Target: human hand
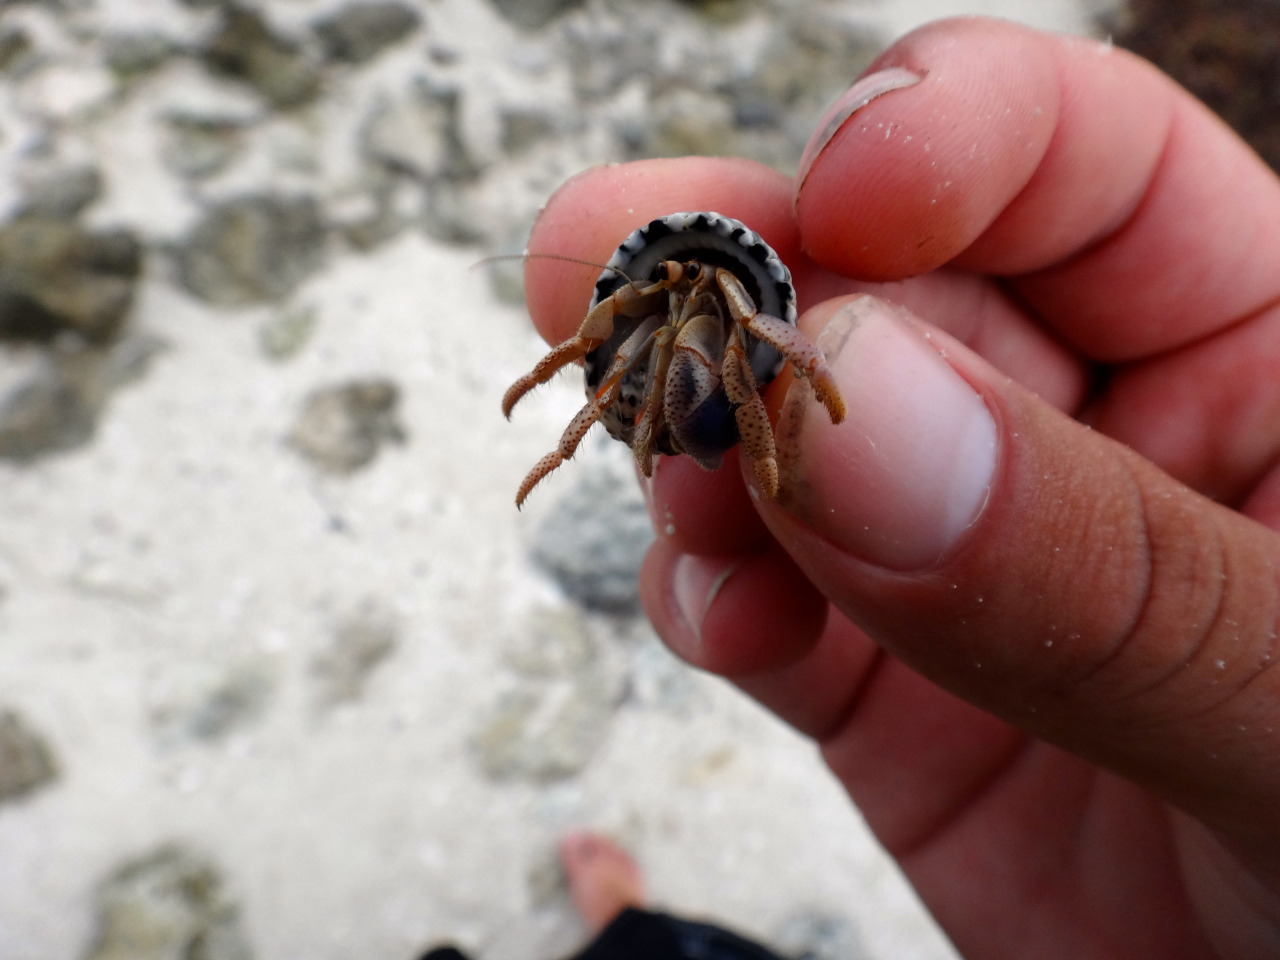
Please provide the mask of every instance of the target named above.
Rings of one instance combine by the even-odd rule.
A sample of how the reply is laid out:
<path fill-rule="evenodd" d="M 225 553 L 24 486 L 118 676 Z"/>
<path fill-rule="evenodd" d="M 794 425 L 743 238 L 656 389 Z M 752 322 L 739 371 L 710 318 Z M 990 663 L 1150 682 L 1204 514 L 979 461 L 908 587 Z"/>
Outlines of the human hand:
<path fill-rule="evenodd" d="M 1280 481 L 1280 181 L 1217 120 L 1153 67 L 1116 49 L 992 21 L 968 18 L 932 25 L 898 42 L 871 68 L 909 70 L 862 82 L 862 94 L 900 87 L 865 104 L 808 154 L 809 168 L 794 182 L 749 162 L 692 158 L 589 170 L 558 191 L 535 227 L 529 250 L 602 261 L 634 227 L 675 210 L 711 209 L 744 221 L 768 240 L 795 274 L 805 330 L 824 345 L 850 413 L 841 426 L 797 390 L 780 444 L 784 492 L 776 504 L 750 496 L 750 468 L 704 473 L 685 458 L 665 458 L 646 490 L 659 534 L 641 577 L 646 609 L 665 642 L 691 663 L 726 676 L 820 744 L 825 758 L 960 950 L 969 958 L 1280 957 Z M 558 343 L 580 323 L 595 275 L 565 261 L 531 259 L 526 267 L 530 312 L 545 337 Z M 788 402 L 786 374 L 767 393 L 772 413 Z"/>

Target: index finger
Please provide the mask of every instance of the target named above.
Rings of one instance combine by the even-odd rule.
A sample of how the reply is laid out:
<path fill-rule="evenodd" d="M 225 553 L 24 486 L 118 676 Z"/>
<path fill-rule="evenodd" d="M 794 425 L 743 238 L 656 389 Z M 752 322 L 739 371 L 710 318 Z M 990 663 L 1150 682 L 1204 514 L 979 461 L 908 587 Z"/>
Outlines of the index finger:
<path fill-rule="evenodd" d="M 874 69 L 902 68 L 923 76 L 921 83 L 869 102 L 846 119 L 816 154 L 797 196 L 796 209 L 806 252 L 823 265 L 854 276 L 889 280 L 930 270 L 944 263 L 1006 276 L 1025 303 L 1087 355 L 1110 362 L 1144 356 L 1188 343 L 1232 324 L 1280 298 L 1280 182 L 1258 157 L 1194 99 L 1148 63 L 1108 45 L 1042 33 L 1009 23 L 975 18 L 940 22 L 913 33 L 881 56 Z"/>

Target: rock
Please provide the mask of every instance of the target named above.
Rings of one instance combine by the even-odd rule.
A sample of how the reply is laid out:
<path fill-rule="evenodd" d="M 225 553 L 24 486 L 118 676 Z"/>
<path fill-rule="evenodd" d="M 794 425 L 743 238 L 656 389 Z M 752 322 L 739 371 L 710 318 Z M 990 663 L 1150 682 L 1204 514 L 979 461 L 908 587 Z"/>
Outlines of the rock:
<path fill-rule="evenodd" d="M 93 437 L 110 394 L 117 388 L 141 375 L 150 359 L 160 348 L 159 342 L 143 337 L 128 337 L 107 347 L 61 346 L 55 349 L 35 355 L 29 369 L 0 397 L 0 458 L 26 463 L 41 456 L 66 451 L 84 445 Z"/>
<path fill-rule="evenodd" d="M 96 364 L 91 360 L 72 365 L 54 360 L 37 363 L 36 369 L 0 398 L 0 458 L 22 462 L 27 462 L 47 454 L 69 450 L 86 444 L 95 434 L 105 392 L 96 378 Z"/>
<path fill-rule="evenodd" d="M 593 17 L 573 21 L 566 25 L 563 44 L 576 96 L 581 100 L 591 102 L 610 98 L 631 82 L 650 79 L 659 60 L 660 38 L 655 27 L 646 23 L 635 24 L 618 17 Z"/>
<path fill-rule="evenodd" d="M 489 0 L 502 16 L 519 27 L 528 30 L 536 30 L 546 25 L 572 8 L 582 6 L 585 0 Z"/>
<path fill-rule="evenodd" d="M 113 73 L 121 79 L 128 80 L 153 71 L 179 52 L 177 46 L 172 39 L 158 32 L 141 31 L 133 33 L 115 33 L 104 36 L 102 42 L 104 60 Z"/>
<path fill-rule="evenodd" d="M 282 300 L 324 262 L 326 234 L 318 203 L 311 197 L 267 194 L 238 197 L 214 206 L 192 232 L 178 252 L 179 273 L 185 287 L 200 298 L 223 307 Z"/>
<path fill-rule="evenodd" d="M 176 690 L 151 712 L 151 724 L 161 745 L 171 747 L 193 742 L 212 742 L 221 740 L 237 729 L 243 728 L 261 716 L 275 687 L 275 679 L 265 663 L 245 662 L 222 669 L 194 666 L 189 674 L 179 679 Z"/>
<path fill-rule="evenodd" d="M 98 894 L 98 931 L 87 960 L 252 960 L 253 952 L 240 925 L 238 905 L 227 891 L 221 873 L 211 861 L 178 845 L 167 845 L 148 855 L 125 863 L 101 885 Z"/>
<path fill-rule="evenodd" d="M 695 10 L 704 18 L 720 26 L 738 22 L 746 16 L 753 4 L 744 0 L 679 0 L 685 5 Z"/>
<path fill-rule="evenodd" d="M 289 438 L 290 445 L 321 469 L 334 474 L 351 473 L 371 463 L 385 442 L 403 443 L 406 434 L 398 421 L 396 410 L 400 390 L 386 379 L 371 379 L 341 384 L 316 390 L 308 397 L 301 415 Z"/>
<path fill-rule="evenodd" d="M 34 44 L 28 31 L 18 26 L 5 26 L 0 32 L 0 74 L 15 74 L 23 72 L 25 68 L 33 62 Z"/>
<path fill-rule="evenodd" d="M 623 125 L 619 131 L 621 138 L 627 145 L 633 157 L 726 156 L 737 154 L 737 133 L 733 107 L 727 98 L 715 93 L 690 89 L 673 89 L 653 99 L 642 126 Z"/>
<path fill-rule="evenodd" d="M 539 611 L 532 614 L 517 638 L 508 642 L 503 651 L 503 663 L 519 677 L 518 686 L 500 695 L 472 741 L 485 775 L 497 780 L 523 779 L 546 783 L 575 775 L 585 768 L 607 734 L 614 713 L 627 693 L 621 669 L 606 656 L 579 613 L 566 609 L 557 611 Z"/>
<path fill-rule="evenodd" d="M 524 779 L 542 783 L 552 782 L 576 775 L 584 769 L 606 736 L 617 700 L 600 695 L 601 691 L 562 684 L 554 684 L 538 689 L 517 689 L 509 691 L 501 697 L 473 741 L 484 773 L 494 780 Z"/>
<path fill-rule="evenodd" d="M 317 23 L 315 29 L 329 58 L 355 64 L 363 64 L 373 59 L 386 47 L 402 40 L 421 27 L 421 19 L 416 10 L 395 0 L 366 0 L 348 4 L 329 17 Z"/>
<path fill-rule="evenodd" d="M 430 183 L 439 178 L 457 181 L 475 177 L 479 166 L 466 149 L 459 127 L 460 113 L 459 93 L 455 88 L 436 85 L 420 77 L 405 96 L 376 105 L 370 114 L 361 136 L 363 153 L 370 159 L 396 173 Z"/>
<path fill-rule="evenodd" d="M 18 713 L 4 708 L 0 713 L 0 804 L 28 795 L 56 779 L 58 772 L 52 751 L 45 739 L 29 727 Z"/>
<path fill-rule="evenodd" d="M 223 171 L 242 149 L 244 124 L 236 120 L 174 113 L 168 117 L 166 136 L 162 149 L 162 156 L 167 166 L 178 175 L 192 179 L 202 179 Z"/>
<path fill-rule="evenodd" d="M 319 64 L 300 46 L 272 31 L 266 20 L 255 11 L 229 4 L 223 11 L 221 27 L 205 50 L 205 62 L 215 71 L 247 83 L 275 106 L 284 109 L 297 107 L 312 101 L 320 90 L 321 76 Z"/>
<path fill-rule="evenodd" d="M 48 340 L 69 329 L 91 341 L 103 342 L 118 333 L 126 320 L 142 265 L 142 246 L 134 234 L 124 229 L 93 231 L 63 220 L 40 216 L 21 216 L 0 228 L 0 337 Z M 73 206 L 84 198 L 68 195 L 55 202 Z"/>
<path fill-rule="evenodd" d="M 17 216 L 71 221 L 102 196 L 103 180 L 100 169 L 90 163 L 81 165 L 45 167 L 25 185 L 24 200 Z"/>
<path fill-rule="evenodd" d="M 397 645 L 397 625 L 390 613 L 373 605 L 366 605 L 365 609 L 339 625 L 334 634 L 331 645 L 317 656 L 312 664 L 312 672 L 317 684 L 317 701 L 322 710 L 359 699 L 370 674 L 393 653 Z"/>
<path fill-rule="evenodd" d="M 869 960 L 872 955 L 865 950 L 856 927 L 846 918 L 811 912 L 799 914 L 786 922 L 770 942 L 783 955 L 800 960 Z"/>
<path fill-rule="evenodd" d="M 487 225 L 479 212 L 471 194 L 463 188 L 442 184 L 438 187 L 426 189 L 422 210 L 422 225 L 427 235 L 442 242 L 461 245 L 477 244 L 489 239 Z"/>
<path fill-rule="evenodd" d="M 501 113 L 502 130 L 501 135 L 502 150 L 509 155 L 521 155 L 535 145 L 551 137 L 557 130 L 556 119 L 551 111 L 546 109 L 523 105 L 504 108 Z"/>
<path fill-rule="evenodd" d="M 277 312 L 259 327 L 259 345 L 264 355 L 272 361 L 283 362 L 297 355 L 311 338 L 317 323 L 316 309 L 308 305 L 287 307 Z"/>
<path fill-rule="evenodd" d="M 384 167 L 366 165 L 360 183 L 343 192 L 327 197 L 326 220 L 343 240 L 357 250 L 367 251 L 389 241 L 420 218 L 421 195 L 417 185 L 396 176 Z"/>
<path fill-rule="evenodd" d="M 578 676 L 585 680 L 592 676 L 600 656 L 599 646 L 589 631 L 581 612 L 568 606 L 558 608 L 536 609 L 529 614 L 520 632 L 508 639 L 501 648 L 502 664 L 525 680 L 553 681 Z"/>
<path fill-rule="evenodd" d="M 638 574 L 645 554 L 654 537 L 646 505 L 636 485 L 626 457 L 615 457 L 606 468 L 583 470 L 576 486 L 556 503 L 538 529 L 532 552 L 533 559 L 553 576 L 566 595 L 589 609 L 621 614 L 633 614 L 639 611 Z"/>

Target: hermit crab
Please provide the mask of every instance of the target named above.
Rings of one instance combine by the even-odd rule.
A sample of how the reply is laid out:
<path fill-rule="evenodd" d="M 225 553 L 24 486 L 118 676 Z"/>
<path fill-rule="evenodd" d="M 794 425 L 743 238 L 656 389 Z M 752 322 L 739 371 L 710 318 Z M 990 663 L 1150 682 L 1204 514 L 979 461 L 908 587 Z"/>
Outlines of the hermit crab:
<path fill-rule="evenodd" d="M 712 212 L 681 212 L 655 219 L 626 238 L 606 264 L 578 333 L 557 346 L 506 391 L 501 407 L 508 418 L 521 397 L 572 362 L 583 360 L 588 401 L 566 428 L 556 449 L 538 461 L 517 490 L 518 507 L 539 482 L 573 454 L 591 426 L 602 421 L 611 436 L 629 445 L 644 476 L 652 476 L 654 454 L 687 454 L 704 469 L 717 469 L 724 453 L 741 441 L 763 497 L 776 498 L 779 482 L 773 432 L 760 391 L 789 362 L 797 376 L 808 379 L 834 424 L 844 419 L 845 407 L 821 350 L 796 328 L 795 294 L 789 270 L 761 237 L 737 220 Z"/>

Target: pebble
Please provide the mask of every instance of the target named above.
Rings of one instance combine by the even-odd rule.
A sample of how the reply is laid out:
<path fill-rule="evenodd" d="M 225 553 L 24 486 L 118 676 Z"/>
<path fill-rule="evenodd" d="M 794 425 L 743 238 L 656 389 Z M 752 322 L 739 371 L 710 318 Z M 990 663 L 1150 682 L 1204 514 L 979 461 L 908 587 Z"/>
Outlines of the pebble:
<path fill-rule="evenodd" d="M 184 957 L 205 960 L 252 960 L 254 954 L 240 921 L 238 904 L 231 894 L 217 865 L 202 855 L 175 843 L 121 864 L 101 886 L 97 896 L 98 921 L 95 942 L 86 955 L 87 960 L 177 960 Z"/>
<path fill-rule="evenodd" d="M 138 236 L 126 229 L 93 230 L 60 218 L 25 214 L 0 227 L 0 338 L 51 340 L 62 332 L 71 332 L 96 343 L 107 340 L 120 333 L 133 302 L 136 285 L 142 269 L 143 251 Z M 62 201 L 73 206 L 83 198 L 66 198 Z"/>
<path fill-rule="evenodd" d="M 591 465 L 583 464 L 577 484 L 553 506 L 538 528 L 531 557 L 552 576 L 567 596 L 588 609 L 616 614 L 639 613 L 638 575 L 645 554 L 654 537 L 646 506 L 634 480 L 627 456 L 620 457 L 611 451 Z M 625 454 L 622 446 L 609 441 Z"/>
<path fill-rule="evenodd" d="M 313 100 L 320 93 L 322 75 L 319 60 L 299 45 L 273 31 L 266 19 L 255 11 L 232 4 L 224 9 L 220 28 L 205 49 L 204 57 L 211 70 L 245 82 L 277 108 L 284 109 L 299 107 Z"/>
<path fill-rule="evenodd" d="M 0 709 L 0 803 L 6 803 L 26 796 L 53 782 L 57 778 L 58 768 L 52 749 L 43 736 L 33 729 L 19 713 L 10 709 Z"/>
<path fill-rule="evenodd" d="M 422 19 L 415 9 L 393 0 L 363 0 L 363 2 L 349 3 L 330 16 L 318 22 L 314 27 L 330 59 L 356 64 L 363 64 L 372 60 L 388 46 L 400 42 L 421 28 Z"/>
<path fill-rule="evenodd" d="M 399 388 L 386 379 L 365 379 L 315 389 L 306 400 L 301 414 L 289 438 L 290 445 L 320 469 L 333 474 L 349 474 L 371 464 L 386 442 L 403 443 L 406 435 L 398 419 Z"/>
<path fill-rule="evenodd" d="M 327 236 L 318 201 L 307 195 L 257 194 L 232 198 L 212 206 L 177 250 L 180 280 L 191 293 L 213 304 L 229 307 L 282 300 L 325 262 Z"/>

